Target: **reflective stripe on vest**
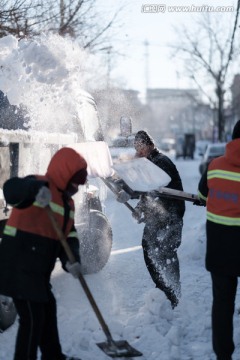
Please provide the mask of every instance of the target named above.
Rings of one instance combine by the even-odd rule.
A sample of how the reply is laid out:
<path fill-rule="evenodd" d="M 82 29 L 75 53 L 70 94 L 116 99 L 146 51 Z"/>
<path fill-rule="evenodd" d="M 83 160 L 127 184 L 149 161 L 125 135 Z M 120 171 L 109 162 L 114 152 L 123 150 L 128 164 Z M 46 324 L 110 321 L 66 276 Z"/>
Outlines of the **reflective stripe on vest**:
<path fill-rule="evenodd" d="M 240 210 L 239 206 L 240 196 L 240 173 L 235 171 L 235 169 L 226 162 L 224 157 L 214 160 L 210 165 L 207 174 L 207 178 L 209 190 L 207 200 L 207 220 L 215 223 L 220 224 L 227 226 L 240 226 Z"/>
<path fill-rule="evenodd" d="M 17 228 L 9 225 L 5 225 L 3 233 L 6 235 L 13 236 L 13 237 L 16 236 L 17 230 Z M 64 216 L 64 208 L 56 203 L 50 202 L 50 206 L 53 211 L 54 212 L 62 216 Z M 76 237 L 78 236 L 76 231 L 73 231 L 67 236 L 72 237 Z M 43 208 L 43 206 L 39 204 L 39 203 L 35 201 L 33 204 L 33 206 Z M 73 219 L 74 219 L 74 211 L 71 210 L 70 213 L 70 218 Z"/>
<path fill-rule="evenodd" d="M 207 220 L 212 221 L 212 222 L 224 225 L 231 226 L 240 226 L 240 218 L 235 218 L 223 216 L 217 215 L 212 213 L 208 211 L 207 212 Z"/>
<path fill-rule="evenodd" d="M 49 202 L 51 203 L 49 204 L 53 212 L 54 212 L 62 216 L 64 216 L 64 208 L 61 206 L 53 202 Z M 33 206 L 44 208 L 46 206 L 43 206 L 36 201 L 33 204 Z"/>
<path fill-rule="evenodd" d="M 68 235 L 68 237 L 78 237 L 78 235 L 76 231 L 71 231 Z"/>
<path fill-rule="evenodd" d="M 53 202 L 49 202 L 51 203 L 49 204 L 53 212 L 54 212 L 62 216 L 64 216 L 64 208 L 61 206 Z M 36 201 L 33 204 L 33 206 L 44 208 L 46 206 L 43 206 Z M 71 210 L 69 215 L 71 219 L 74 219 L 74 211 Z"/>
<path fill-rule="evenodd" d="M 207 197 L 205 197 L 199 190 L 198 192 L 198 196 L 199 198 L 204 200 L 206 202 L 207 201 Z"/>
<path fill-rule="evenodd" d="M 216 170 L 209 170 L 207 174 L 207 179 L 210 180 L 214 178 L 224 179 L 227 180 L 240 182 L 240 173 L 233 172 L 224 170 L 220 170 L 218 169 Z"/>
<path fill-rule="evenodd" d="M 14 226 L 5 225 L 3 233 L 10 236 L 15 236 L 17 231 L 17 228 L 13 227 Z"/>

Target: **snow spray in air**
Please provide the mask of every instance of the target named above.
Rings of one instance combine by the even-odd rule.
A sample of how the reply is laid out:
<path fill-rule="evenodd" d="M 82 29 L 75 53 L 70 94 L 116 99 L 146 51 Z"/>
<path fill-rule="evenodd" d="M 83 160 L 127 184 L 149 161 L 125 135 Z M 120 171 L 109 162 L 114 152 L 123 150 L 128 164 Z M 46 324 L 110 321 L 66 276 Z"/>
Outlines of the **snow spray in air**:
<path fill-rule="evenodd" d="M 78 131 L 81 102 L 81 93 L 89 75 L 92 71 L 87 70 L 93 64 L 90 55 L 85 51 L 81 49 L 77 43 L 69 39 L 63 38 L 57 35 L 43 36 L 32 39 L 26 39 L 20 40 L 10 35 L 0 39 L 0 88 L 8 98 L 10 104 L 19 106 L 20 104 L 26 107 L 28 115 L 30 119 L 29 126 L 32 130 L 69 133 L 70 132 Z"/>
<path fill-rule="evenodd" d="M 72 135 L 78 138 L 83 128 L 90 134 L 91 131 L 96 129 L 90 129 L 93 119 L 86 119 L 82 116 L 83 112 L 82 101 L 85 86 L 90 81 L 94 75 L 94 70 L 97 59 L 92 57 L 89 53 L 81 48 L 76 41 L 56 35 L 44 35 L 31 39 L 25 39 L 19 40 L 15 37 L 10 35 L 0 39 L 0 89 L 7 97 L 11 105 L 22 106 L 26 109 L 26 112 L 29 119 L 25 127 L 28 127 L 29 133 L 34 134 L 35 131 L 46 133 L 46 143 L 49 138 L 49 133 Z M 24 169 L 19 176 L 38 171 L 37 163 L 44 162 L 40 169 L 46 169 L 49 158 L 39 155 L 41 152 L 40 146 L 43 145 L 38 143 L 29 153 L 26 157 L 28 160 L 24 165 Z M 44 143 L 45 137 L 42 142 Z"/>

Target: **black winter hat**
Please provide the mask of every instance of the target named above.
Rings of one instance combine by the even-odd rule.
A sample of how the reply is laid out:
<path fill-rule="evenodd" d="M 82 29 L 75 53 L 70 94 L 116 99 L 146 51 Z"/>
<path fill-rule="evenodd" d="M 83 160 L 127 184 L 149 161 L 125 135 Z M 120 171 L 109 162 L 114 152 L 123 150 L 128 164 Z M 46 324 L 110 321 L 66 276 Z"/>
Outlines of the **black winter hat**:
<path fill-rule="evenodd" d="M 238 120 L 233 129 L 232 136 L 233 141 L 235 139 L 240 138 L 240 120 Z"/>
<path fill-rule="evenodd" d="M 143 130 L 141 130 L 137 132 L 135 136 L 134 142 L 135 144 L 138 143 L 148 145 L 154 145 L 154 141 L 150 135 L 145 131 Z"/>

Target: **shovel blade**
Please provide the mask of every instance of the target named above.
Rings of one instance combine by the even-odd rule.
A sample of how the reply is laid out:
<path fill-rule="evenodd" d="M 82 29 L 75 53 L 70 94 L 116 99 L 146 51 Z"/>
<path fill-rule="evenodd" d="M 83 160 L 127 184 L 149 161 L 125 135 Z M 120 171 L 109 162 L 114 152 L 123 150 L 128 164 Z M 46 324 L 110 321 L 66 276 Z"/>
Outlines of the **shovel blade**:
<path fill-rule="evenodd" d="M 135 158 L 131 160 L 118 163 L 113 166 L 114 169 L 119 176 L 119 177 L 123 179 L 130 188 L 135 191 L 149 192 L 150 191 L 155 190 L 161 187 L 168 185 L 171 180 L 168 174 L 149 160 L 143 157 L 144 158 Z"/>
<path fill-rule="evenodd" d="M 143 354 L 137 350 L 132 347 L 128 342 L 124 340 L 119 340 L 121 341 L 106 342 L 98 343 L 99 348 L 109 356 L 113 358 L 124 357 L 135 357 L 142 356 Z"/>

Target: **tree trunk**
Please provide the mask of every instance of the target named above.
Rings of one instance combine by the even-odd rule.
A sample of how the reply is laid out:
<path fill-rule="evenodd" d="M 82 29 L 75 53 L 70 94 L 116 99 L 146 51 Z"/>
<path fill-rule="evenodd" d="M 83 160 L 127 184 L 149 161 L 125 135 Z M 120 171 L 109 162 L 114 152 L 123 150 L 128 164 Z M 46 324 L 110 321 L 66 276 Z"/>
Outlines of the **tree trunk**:
<path fill-rule="evenodd" d="M 225 141 L 225 124 L 224 105 L 224 93 L 223 89 L 221 85 L 220 84 L 217 88 L 218 105 L 218 140 L 221 142 Z"/>

